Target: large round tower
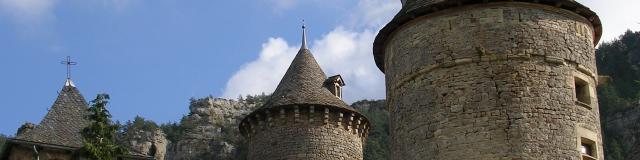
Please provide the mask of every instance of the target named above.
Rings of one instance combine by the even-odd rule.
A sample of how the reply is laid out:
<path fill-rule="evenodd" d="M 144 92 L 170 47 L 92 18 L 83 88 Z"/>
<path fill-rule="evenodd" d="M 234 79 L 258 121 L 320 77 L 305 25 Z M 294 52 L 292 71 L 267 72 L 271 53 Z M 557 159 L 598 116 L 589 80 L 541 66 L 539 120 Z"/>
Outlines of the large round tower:
<path fill-rule="evenodd" d="M 303 41 L 302 46 L 280 83 L 265 105 L 245 117 L 240 124 L 240 131 L 248 140 L 249 151 L 248 160 L 362 160 L 364 143 L 370 127 L 367 119 L 341 100 L 341 88 L 345 83 L 339 75 L 327 78 L 306 45 L 305 35 L 303 31 Z"/>
<path fill-rule="evenodd" d="M 597 99 L 595 89 L 598 83 L 594 48 L 601 35 L 601 26 L 598 16 L 588 8 L 572 0 L 402 0 L 403 8 L 379 33 L 374 43 L 374 55 L 377 65 L 386 74 L 387 101 L 391 116 L 390 132 L 391 136 L 392 159 L 402 160 L 419 159 L 503 159 L 514 160 L 537 159 L 603 159 L 602 140 Z"/>

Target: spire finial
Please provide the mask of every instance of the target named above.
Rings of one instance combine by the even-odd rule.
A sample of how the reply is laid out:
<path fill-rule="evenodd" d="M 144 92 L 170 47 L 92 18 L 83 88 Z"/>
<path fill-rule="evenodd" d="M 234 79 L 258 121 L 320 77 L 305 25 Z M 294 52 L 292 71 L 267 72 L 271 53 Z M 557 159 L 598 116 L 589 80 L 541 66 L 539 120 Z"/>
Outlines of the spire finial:
<path fill-rule="evenodd" d="M 306 31 L 306 27 L 304 19 L 302 21 L 302 28 L 303 32 L 302 37 L 302 44 L 301 48 L 304 49 L 309 49 L 307 48 Z"/>
<path fill-rule="evenodd" d="M 73 65 L 77 65 L 77 62 L 72 61 L 70 57 L 71 56 L 67 56 L 65 60 L 60 63 L 63 64 L 67 66 L 67 78 L 68 80 L 71 79 L 71 66 Z"/>

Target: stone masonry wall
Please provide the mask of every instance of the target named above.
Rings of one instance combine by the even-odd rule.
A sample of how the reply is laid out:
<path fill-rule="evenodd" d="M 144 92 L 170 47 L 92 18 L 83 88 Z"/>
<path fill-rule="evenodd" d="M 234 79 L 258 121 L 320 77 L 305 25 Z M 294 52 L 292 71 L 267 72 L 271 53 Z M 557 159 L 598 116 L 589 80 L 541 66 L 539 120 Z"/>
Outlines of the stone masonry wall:
<path fill-rule="evenodd" d="M 548 6 L 517 2 L 496 2 L 479 5 L 465 6 L 417 18 L 394 32 L 385 49 L 385 62 L 388 104 L 391 115 L 391 157 L 398 160 L 423 159 L 455 160 L 460 159 L 506 159 L 510 160 L 543 159 L 564 159 L 579 160 L 581 155 L 579 150 L 581 138 L 593 139 L 598 159 L 603 159 L 599 114 L 595 90 L 597 82 L 593 37 L 593 29 L 589 21 L 574 13 Z M 587 92 L 590 101 L 585 104 L 577 102 L 574 79 L 580 79 L 588 83 Z"/>
<path fill-rule="evenodd" d="M 264 113 L 250 119 L 250 124 L 244 123 L 241 130 L 248 132 L 249 140 L 249 147 L 248 160 L 280 160 L 284 159 L 291 160 L 363 160 L 363 146 L 369 129 L 366 120 L 360 114 L 345 112 L 340 112 L 326 108 L 315 107 L 311 110 L 307 107 L 285 109 Z"/>
<path fill-rule="evenodd" d="M 33 148 L 25 147 L 17 145 L 13 146 L 11 150 L 10 155 L 8 158 L 10 160 L 31 160 L 36 159 L 36 157 L 34 153 Z M 39 158 L 43 160 L 71 160 L 74 158 L 71 153 L 63 151 L 57 150 L 53 150 L 43 149 L 41 148 L 38 150 L 39 154 Z"/>

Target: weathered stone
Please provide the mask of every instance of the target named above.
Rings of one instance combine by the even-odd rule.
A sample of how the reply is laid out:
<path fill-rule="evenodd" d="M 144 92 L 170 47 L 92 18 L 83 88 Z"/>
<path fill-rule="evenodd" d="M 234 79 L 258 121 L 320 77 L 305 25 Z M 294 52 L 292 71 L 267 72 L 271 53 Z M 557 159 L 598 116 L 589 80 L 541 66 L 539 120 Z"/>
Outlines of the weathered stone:
<path fill-rule="evenodd" d="M 452 0 L 408 0 L 399 17 L 427 10 L 427 6 L 435 7 L 452 6 L 445 10 L 433 11 L 425 15 L 416 15 L 402 24 L 393 23 L 406 20 L 397 18 L 382 31 L 375 43 L 377 61 L 385 63 L 378 66 L 386 73 L 387 99 L 390 113 L 391 157 L 398 160 L 423 159 L 455 160 L 460 159 L 583 159 L 580 148 L 583 143 L 593 149 L 592 157 L 600 160 L 604 158 L 597 100 L 595 90 L 597 84 L 594 42 L 598 34 L 591 19 L 582 14 L 556 6 L 530 2 L 494 2 L 452 5 Z M 394 30 L 385 30 L 390 27 Z"/>
<path fill-rule="evenodd" d="M 340 89 L 336 88 L 331 93 L 331 87 L 326 87 L 326 82 L 334 81 L 335 76 L 328 79 L 305 44 L 303 33 L 303 44 L 277 88 L 265 105 L 261 107 L 244 118 L 239 127 L 242 135 L 248 139 L 249 149 L 247 159 L 252 160 L 352 160 L 362 160 L 364 143 L 370 127 L 367 118 L 344 103 L 341 99 Z M 335 87 L 342 87 L 344 83 L 331 85 Z M 322 117 L 323 121 L 316 121 L 314 117 Z"/>
<path fill-rule="evenodd" d="M 241 119 L 246 115 L 255 109 L 255 105 L 236 101 L 210 97 L 192 100 L 189 108 L 191 113 L 183 118 L 181 125 L 187 128 L 186 133 L 179 138 L 176 142 L 170 142 L 167 153 L 167 159 L 177 160 L 196 159 L 205 159 L 228 160 L 234 159 L 237 155 L 238 144 L 241 137 L 237 127 Z"/>
<path fill-rule="evenodd" d="M 139 154 L 154 157 L 155 160 L 164 160 L 166 155 L 168 142 L 163 131 L 159 128 L 153 131 L 135 130 L 131 130 L 119 140 L 126 147 L 134 154 Z"/>

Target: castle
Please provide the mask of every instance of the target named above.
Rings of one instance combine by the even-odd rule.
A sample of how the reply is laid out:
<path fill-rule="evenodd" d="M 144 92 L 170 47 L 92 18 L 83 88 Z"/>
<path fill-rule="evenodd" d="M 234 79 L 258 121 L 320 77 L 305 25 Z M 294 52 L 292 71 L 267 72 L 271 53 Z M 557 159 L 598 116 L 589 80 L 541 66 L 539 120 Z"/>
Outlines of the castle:
<path fill-rule="evenodd" d="M 386 76 L 387 106 L 390 112 L 391 159 L 403 160 L 434 159 L 446 160 L 471 159 L 507 159 L 511 160 L 546 159 L 604 160 L 598 105 L 595 88 L 603 81 L 597 73 L 594 48 L 601 36 L 602 28 L 598 16 L 588 8 L 572 0 L 402 0 L 403 8 L 377 35 L 373 49 L 376 64 Z M 316 79 L 311 83 L 305 83 L 313 77 L 325 77 L 310 56 L 304 42 L 302 47 L 269 103 L 243 120 L 241 130 L 250 140 L 249 159 L 362 159 L 354 156 L 331 157 L 335 155 L 353 155 L 352 149 L 361 149 L 361 144 L 357 144 L 366 134 L 366 127 L 361 137 L 345 136 L 343 128 L 349 130 L 350 125 L 345 126 L 342 112 L 339 117 L 331 112 L 333 108 L 352 113 L 356 113 L 336 103 L 316 99 L 327 94 L 307 91 L 309 85 L 319 89 L 323 79 Z M 324 124 L 312 121 L 321 116 L 313 106 L 318 104 L 329 105 L 324 112 Z M 340 130 L 328 135 L 322 129 L 337 118 Z M 342 138 L 352 138 L 343 140 L 344 144 L 321 144 L 313 141 L 330 141 Z M 339 149 L 326 151 L 329 146 Z M 319 147 L 311 149 L 308 143 Z"/>
<path fill-rule="evenodd" d="M 529 160 L 541 159 L 604 160 L 596 87 L 604 81 L 596 72 L 595 48 L 603 31 L 598 16 L 588 8 L 572 0 L 402 0 L 403 8 L 379 33 L 374 43 L 373 52 L 376 64 L 386 77 L 387 105 L 390 114 L 391 160 L 443 160 L 476 159 Z M 241 133 L 249 142 L 248 160 L 298 159 L 303 160 L 363 160 L 363 148 L 371 126 L 366 117 L 348 106 L 341 99 L 344 80 L 338 75 L 327 78 L 307 47 L 305 31 L 303 26 L 302 46 L 270 99 L 262 106 L 245 117 L 238 126 Z M 69 79 L 49 113 L 39 126 L 24 126 L 12 142 L 11 156 L 24 156 L 13 159 L 24 158 L 39 151 L 63 159 L 72 159 L 78 146 L 78 129 L 85 124 L 79 116 L 87 104 Z M 57 113 L 78 112 L 69 117 Z"/>
<path fill-rule="evenodd" d="M 376 63 L 386 77 L 387 105 L 390 112 L 391 158 L 399 160 L 435 159 L 443 160 L 474 159 L 507 159 L 511 160 L 542 159 L 604 160 L 598 105 L 595 88 L 601 81 L 597 73 L 594 47 L 600 39 L 602 28 L 598 16 L 588 8 L 572 0 L 402 0 L 403 8 L 378 34 L 374 43 L 374 55 Z"/>

